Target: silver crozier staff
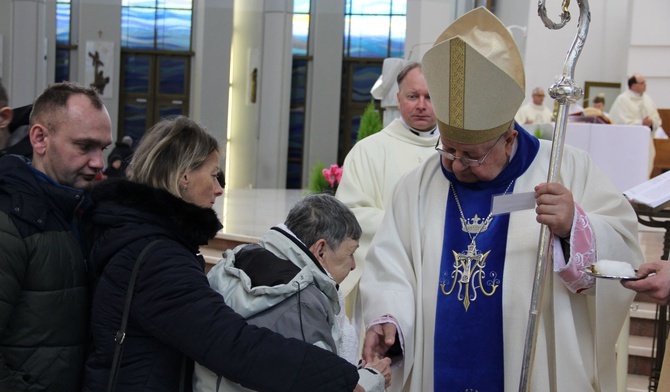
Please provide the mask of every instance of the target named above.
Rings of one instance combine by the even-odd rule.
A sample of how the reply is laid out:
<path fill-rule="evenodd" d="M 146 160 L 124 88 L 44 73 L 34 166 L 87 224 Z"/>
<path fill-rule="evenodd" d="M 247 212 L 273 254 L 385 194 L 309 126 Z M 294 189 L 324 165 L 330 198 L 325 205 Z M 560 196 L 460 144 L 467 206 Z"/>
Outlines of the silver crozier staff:
<path fill-rule="evenodd" d="M 558 102 L 558 111 L 553 136 L 549 170 L 547 182 L 554 182 L 558 178 L 562 158 L 569 105 L 575 102 L 583 96 L 583 91 L 573 80 L 575 66 L 587 36 L 590 19 L 588 0 L 577 0 L 580 11 L 577 34 L 568 53 L 564 66 L 563 73 L 557 82 L 549 88 L 549 95 Z M 523 358 L 519 392 L 530 392 L 530 381 L 538 331 L 537 327 L 540 316 L 547 261 L 549 257 L 550 230 L 547 225 L 542 224 L 541 229 L 536 268 L 534 279 Z M 570 19 L 569 6 L 571 0 L 563 0 L 562 7 L 561 22 L 557 24 L 550 20 L 546 13 L 545 0 L 539 0 L 538 13 L 546 27 L 550 29 L 561 29 Z M 549 373 L 555 381 L 555 369 L 550 365 Z M 550 342 L 555 341 L 548 338 Z"/>

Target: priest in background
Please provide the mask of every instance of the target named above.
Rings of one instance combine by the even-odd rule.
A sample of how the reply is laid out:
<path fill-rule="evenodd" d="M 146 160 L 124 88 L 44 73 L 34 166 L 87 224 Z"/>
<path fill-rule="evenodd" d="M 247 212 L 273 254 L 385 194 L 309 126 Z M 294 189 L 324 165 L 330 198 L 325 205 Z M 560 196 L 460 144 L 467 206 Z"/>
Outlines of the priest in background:
<path fill-rule="evenodd" d="M 619 95 L 615 100 L 610 110 L 610 118 L 614 124 L 639 125 L 648 126 L 652 131 L 656 131 L 662 124 L 660 116 L 656 105 L 654 101 L 649 95 L 645 93 L 647 85 L 644 76 L 637 74 L 633 74 L 628 80 L 628 89 Z"/>
<path fill-rule="evenodd" d="M 535 124 L 548 123 L 552 121 L 553 113 L 550 109 L 543 105 L 543 102 L 545 98 L 545 91 L 540 87 L 536 87 L 532 93 L 532 102 L 529 102 L 521 107 L 516 114 L 515 119 L 519 124 Z"/>

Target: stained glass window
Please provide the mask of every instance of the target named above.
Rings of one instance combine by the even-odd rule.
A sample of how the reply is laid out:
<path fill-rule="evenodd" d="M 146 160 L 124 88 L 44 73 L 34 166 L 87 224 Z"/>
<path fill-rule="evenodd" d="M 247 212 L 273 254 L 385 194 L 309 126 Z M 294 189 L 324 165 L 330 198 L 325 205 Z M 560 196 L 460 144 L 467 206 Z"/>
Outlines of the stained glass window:
<path fill-rule="evenodd" d="M 308 47 L 309 37 L 310 13 L 311 9 L 310 0 L 293 0 L 292 35 L 293 39 L 292 50 L 293 58 L 291 88 L 291 104 L 289 120 L 288 153 L 286 187 L 290 189 L 298 189 L 302 187 L 302 169 L 304 146 L 304 126 L 306 107 L 307 77 L 309 65 L 311 58 Z"/>
<path fill-rule="evenodd" d="M 406 0 L 346 0 L 345 7 L 344 57 L 371 57 L 375 58 L 402 57 L 404 53 L 404 46 L 406 23 Z"/>
<path fill-rule="evenodd" d="M 55 82 L 60 82 L 69 80 L 70 62 L 71 32 L 71 4 L 70 0 L 57 0 L 56 5 L 56 55 Z"/>
<path fill-rule="evenodd" d="M 121 43 L 123 48 L 134 49 L 180 51 L 191 51 L 191 34 L 193 5 L 192 0 L 122 0 Z"/>

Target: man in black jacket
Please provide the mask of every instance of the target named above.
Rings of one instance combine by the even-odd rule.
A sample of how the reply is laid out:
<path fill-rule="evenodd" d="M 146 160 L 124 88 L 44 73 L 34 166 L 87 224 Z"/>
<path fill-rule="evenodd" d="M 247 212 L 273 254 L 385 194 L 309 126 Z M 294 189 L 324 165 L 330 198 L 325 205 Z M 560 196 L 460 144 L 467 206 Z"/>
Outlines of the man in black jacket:
<path fill-rule="evenodd" d="M 83 191 L 89 188 L 103 167 L 102 150 L 112 142 L 110 117 L 98 94 L 92 89 L 71 83 L 59 83 L 49 87 L 35 100 L 30 118 L 29 138 L 33 152 L 32 163 L 22 156 L 7 155 L 0 158 L 0 391 L 79 391 L 84 360 L 88 314 L 87 273 L 77 228 L 78 215 L 88 201 Z"/>

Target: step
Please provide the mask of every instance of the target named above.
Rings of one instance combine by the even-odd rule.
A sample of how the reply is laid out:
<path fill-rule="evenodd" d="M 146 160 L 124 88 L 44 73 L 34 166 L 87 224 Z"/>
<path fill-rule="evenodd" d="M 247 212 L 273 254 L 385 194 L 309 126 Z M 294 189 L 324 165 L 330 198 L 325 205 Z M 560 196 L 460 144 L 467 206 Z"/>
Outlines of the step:
<path fill-rule="evenodd" d="M 657 306 L 655 303 L 636 301 L 634 301 L 631 306 L 629 314 L 631 318 L 637 318 L 655 320 L 656 318 L 656 312 Z"/>
<path fill-rule="evenodd" d="M 632 374 L 628 374 L 627 379 L 627 392 L 648 392 L 649 381 L 649 377 L 647 376 Z"/>
<path fill-rule="evenodd" d="M 648 337 L 642 336 L 630 335 L 629 338 L 628 352 L 629 356 L 638 356 L 643 357 L 650 358 L 655 351 L 655 348 L 651 346 L 653 346 L 653 337 Z"/>

